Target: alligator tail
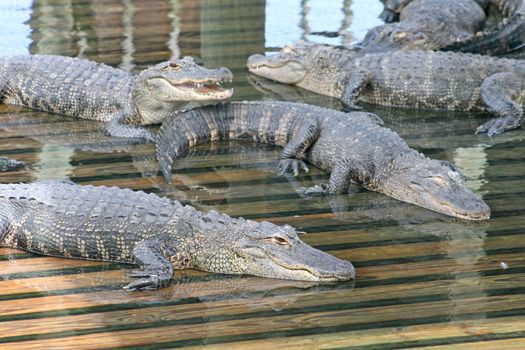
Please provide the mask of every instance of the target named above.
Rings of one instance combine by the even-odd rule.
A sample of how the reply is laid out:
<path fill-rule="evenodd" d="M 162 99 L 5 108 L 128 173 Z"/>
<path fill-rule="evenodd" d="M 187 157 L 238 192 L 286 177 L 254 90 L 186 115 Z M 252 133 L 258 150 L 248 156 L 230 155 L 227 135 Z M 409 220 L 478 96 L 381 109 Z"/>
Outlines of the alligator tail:
<path fill-rule="evenodd" d="M 269 102 L 263 101 L 259 102 L 229 102 L 178 112 L 172 117 L 164 121 L 157 136 L 157 158 L 166 181 L 171 182 L 172 164 L 178 158 L 185 155 L 190 147 L 209 142 L 234 139 L 248 140 L 282 146 L 286 145 L 297 123 L 295 108 L 284 108 L 281 103 L 273 101 Z"/>
<path fill-rule="evenodd" d="M 469 53 L 491 55 L 500 55 L 515 51 L 525 47 L 525 13 L 517 13 L 509 18 L 506 22 L 499 25 L 494 29 L 484 32 L 480 35 L 472 37 L 464 41 L 455 43 L 444 47 L 439 50 L 444 51 L 451 51 Z"/>

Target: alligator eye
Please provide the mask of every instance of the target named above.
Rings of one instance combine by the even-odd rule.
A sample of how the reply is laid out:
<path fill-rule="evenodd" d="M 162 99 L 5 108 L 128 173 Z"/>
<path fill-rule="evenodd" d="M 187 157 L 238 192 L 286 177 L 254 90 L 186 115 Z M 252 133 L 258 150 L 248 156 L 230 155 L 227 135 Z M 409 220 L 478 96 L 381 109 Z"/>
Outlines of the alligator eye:
<path fill-rule="evenodd" d="M 443 177 L 437 176 L 433 176 L 431 179 L 439 186 L 443 187 L 447 185 L 447 181 Z"/>
<path fill-rule="evenodd" d="M 169 64 L 169 68 L 174 70 L 178 70 L 182 69 L 182 65 L 178 64 L 180 63 L 174 62 L 170 62 Z"/>
<path fill-rule="evenodd" d="M 271 237 L 271 242 L 276 244 L 283 245 L 289 245 L 289 242 L 285 239 L 281 237 Z"/>

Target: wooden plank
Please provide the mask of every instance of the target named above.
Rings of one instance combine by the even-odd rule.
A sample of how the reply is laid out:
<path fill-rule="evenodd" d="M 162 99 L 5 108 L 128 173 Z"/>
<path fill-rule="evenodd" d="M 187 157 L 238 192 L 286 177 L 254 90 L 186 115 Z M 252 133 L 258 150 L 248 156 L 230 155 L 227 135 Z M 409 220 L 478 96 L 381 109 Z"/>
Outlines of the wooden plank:
<path fill-rule="evenodd" d="M 39 257 L 32 259 L 28 259 L 0 261 L 0 271 L 4 274 L 9 274 L 33 272 L 52 270 L 68 269 L 78 267 L 101 266 L 109 264 L 104 262 L 62 258 L 48 257 Z"/>
<path fill-rule="evenodd" d="M 457 296 L 465 296 L 470 294 L 474 297 L 481 295 L 474 279 L 459 284 L 453 281 L 446 283 L 436 281 L 417 283 L 411 286 L 397 285 L 350 290 L 300 291 L 286 295 L 279 295 L 264 297 L 255 296 L 240 298 L 234 296 L 207 300 L 206 295 L 227 295 L 233 291 L 240 293 L 263 291 L 264 287 L 254 279 L 247 279 L 244 284 L 226 283 L 189 283 L 178 287 L 175 292 L 180 295 L 202 298 L 200 303 L 173 305 L 112 311 L 102 313 L 96 312 L 71 316 L 51 317 L 39 318 L 40 323 L 31 318 L 21 320 L 0 322 L 0 337 L 21 336 L 25 334 L 41 334 L 95 328 L 99 327 L 100 320 L 104 319 L 102 327 L 116 327 L 137 323 L 160 322 L 197 318 L 203 315 L 207 317 L 226 315 L 239 317 L 246 313 L 270 312 L 277 310 L 319 308 L 324 305 L 360 303 L 364 305 L 373 303 L 373 301 L 395 299 L 400 300 L 399 307 L 403 305 L 402 301 L 424 296 L 447 295 L 453 290 Z M 511 283 L 503 276 L 484 278 L 482 283 L 495 289 L 520 287 L 525 278 L 518 279 Z M 279 282 L 282 287 L 290 286 L 285 282 Z M 174 295 L 171 300 L 177 300 Z"/>
<path fill-rule="evenodd" d="M 393 346 L 414 341 L 421 341 L 436 342 L 458 337 L 481 337 L 486 335 L 516 332 L 523 332 L 525 328 L 522 316 L 491 319 L 481 319 L 473 321 L 455 321 L 444 323 L 420 325 L 359 331 L 343 332 L 290 337 L 280 337 L 239 342 L 229 342 L 205 346 L 206 349 L 222 350 L 233 349 L 237 350 L 268 349 L 330 349 L 342 347 L 349 349 L 360 347 L 372 346 L 381 344 Z M 523 349 L 525 342 L 524 338 L 466 343 L 454 343 L 450 345 L 440 346 L 410 347 L 410 349 L 454 350 L 459 349 L 489 349 L 494 350 L 498 349 L 505 350 Z M 191 350 L 202 349 L 204 346 L 189 346 L 184 349 Z"/>
<path fill-rule="evenodd" d="M 4 343 L 11 349 L 31 349 L 37 346 L 47 348 L 68 349 L 81 344 L 84 349 L 99 349 L 103 347 L 130 346 L 145 345 L 153 343 L 181 341 L 196 338 L 211 338 L 219 336 L 236 336 L 244 334 L 280 332 L 289 331 L 295 329 L 305 329 L 321 327 L 327 327 L 350 326 L 351 324 L 384 322 L 395 320 L 405 320 L 443 316 L 449 317 L 448 307 L 452 305 L 450 300 L 446 302 L 420 303 L 415 305 L 381 308 L 383 307 L 354 310 L 331 311 L 305 314 L 299 314 L 235 320 L 227 321 L 219 321 L 211 323 L 169 326 L 155 328 L 155 332 L 147 328 L 132 330 L 126 330 L 66 337 L 62 337 L 55 339 L 41 339 L 15 343 Z M 525 307 L 525 296 L 520 296 L 477 298 L 462 301 L 461 312 L 485 312 L 505 310 L 514 307 Z M 525 327 L 523 320 L 520 327 Z"/>

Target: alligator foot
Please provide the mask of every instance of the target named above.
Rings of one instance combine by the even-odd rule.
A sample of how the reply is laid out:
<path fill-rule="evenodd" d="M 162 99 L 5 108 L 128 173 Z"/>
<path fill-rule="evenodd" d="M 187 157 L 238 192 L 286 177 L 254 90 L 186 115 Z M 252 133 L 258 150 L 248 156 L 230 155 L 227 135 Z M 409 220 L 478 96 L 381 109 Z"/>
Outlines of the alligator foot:
<path fill-rule="evenodd" d="M 23 162 L 12 159 L 5 157 L 0 157 L 0 171 L 4 171 L 15 170 L 23 168 L 26 164 Z"/>
<path fill-rule="evenodd" d="M 300 171 L 301 170 L 302 170 L 307 173 L 309 172 L 309 168 L 308 167 L 302 160 L 298 159 L 281 159 L 279 162 L 277 169 L 279 175 L 283 175 L 289 172 L 293 172 L 294 176 L 298 176 Z"/>
<path fill-rule="evenodd" d="M 130 277 L 139 279 L 123 287 L 123 289 L 132 291 L 141 290 L 155 290 L 167 286 L 172 276 L 167 277 L 167 278 L 160 275 L 156 271 L 138 270 L 134 270 L 127 274 Z"/>
<path fill-rule="evenodd" d="M 327 184 L 323 184 L 319 185 L 316 185 L 312 187 L 302 188 L 298 189 L 299 194 L 302 196 L 324 196 L 330 194 L 329 191 L 329 185 Z"/>
<path fill-rule="evenodd" d="M 519 127 L 521 123 L 521 117 L 509 116 L 504 117 L 500 117 L 492 119 L 485 123 L 479 126 L 476 131 L 476 134 L 480 133 L 484 133 L 486 132 L 488 136 L 493 136 L 501 133 L 508 130 L 515 129 Z"/>

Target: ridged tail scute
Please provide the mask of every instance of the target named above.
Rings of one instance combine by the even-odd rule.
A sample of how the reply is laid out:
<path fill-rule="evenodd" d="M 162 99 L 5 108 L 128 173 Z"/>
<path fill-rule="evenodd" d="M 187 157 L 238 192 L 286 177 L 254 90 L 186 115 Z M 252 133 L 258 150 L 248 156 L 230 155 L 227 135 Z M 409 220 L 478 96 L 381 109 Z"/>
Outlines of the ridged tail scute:
<path fill-rule="evenodd" d="M 525 13 L 517 13 L 509 18 L 506 22 L 499 25 L 495 28 L 485 32 L 480 35 L 474 36 L 464 41 L 455 43 L 439 49 L 442 51 L 451 51 L 469 53 L 491 55 L 499 55 L 518 50 L 525 47 Z"/>
<path fill-rule="evenodd" d="M 157 139 L 157 158 L 166 181 L 171 184 L 172 164 L 176 159 L 186 154 L 189 147 L 209 142 L 236 139 L 248 140 L 270 144 L 284 146 L 296 128 L 297 118 L 292 118 L 298 114 L 294 108 L 283 108 L 281 102 L 234 102 L 224 103 L 178 112 L 172 117 L 164 121 L 159 131 Z"/>

